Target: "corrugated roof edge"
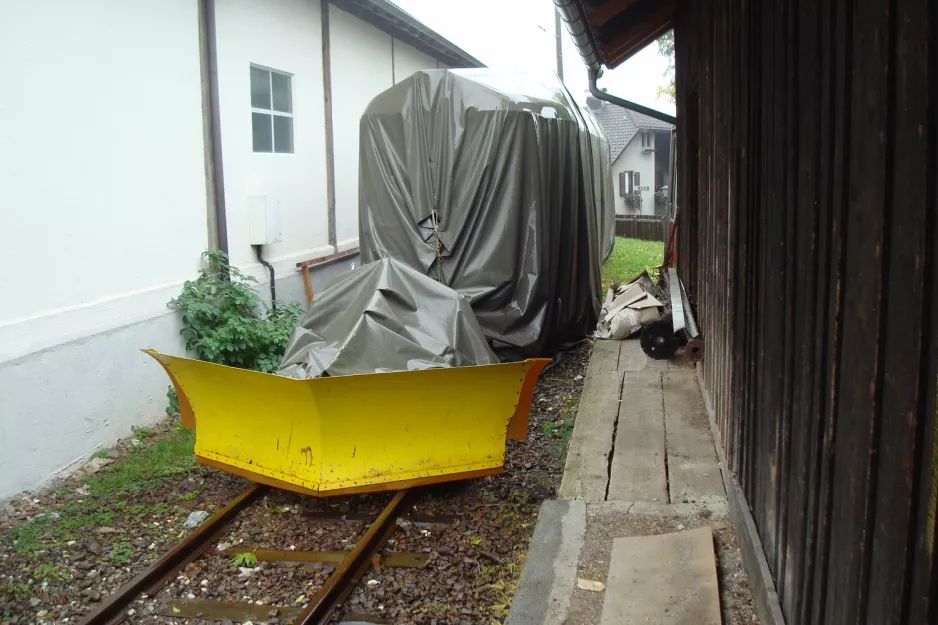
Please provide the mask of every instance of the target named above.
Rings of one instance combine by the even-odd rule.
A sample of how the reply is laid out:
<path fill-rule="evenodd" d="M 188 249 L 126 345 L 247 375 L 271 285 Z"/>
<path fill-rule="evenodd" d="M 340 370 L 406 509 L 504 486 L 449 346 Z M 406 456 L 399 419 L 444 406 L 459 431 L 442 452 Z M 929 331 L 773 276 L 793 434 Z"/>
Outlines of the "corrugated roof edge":
<path fill-rule="evenodd" d="M 329 0 L 330 4 L 367 22 L 395 38 L 454 68 L 481 68 L 486 67 L 483 63 L 419 21 L 408 13 L 387 0 Z"/>

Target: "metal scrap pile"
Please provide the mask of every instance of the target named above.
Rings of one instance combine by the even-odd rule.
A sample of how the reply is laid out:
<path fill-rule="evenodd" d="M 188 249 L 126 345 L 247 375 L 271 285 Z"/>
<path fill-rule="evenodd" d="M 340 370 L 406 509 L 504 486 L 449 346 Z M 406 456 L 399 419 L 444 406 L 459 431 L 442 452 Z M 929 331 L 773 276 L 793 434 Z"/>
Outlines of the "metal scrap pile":
<path fill-rule="evenodd" d="M 608 291 L 595 335 L 597 338 L 621 340 L 639 332 L 644 327 L 661 319 L 664 313 L 667 300 L 659 287 L 652 281 L 646 271 L 626 284 L 613 284 Z"/>
<path fill-rule="evenodd" d="M 645 271 L 627 284 L 614 285 L 609 289 L 595 334 L 596 338 L 621 340 L 637 333 L 641 334 L 640 342 L 643 350 L 649 357 L 656 359 L 669 359 L 680 347 L 684 346 L 684 356 L 689 362 L 702 359 L 704 346 L 685 290 L 674 268 L 661 269 L 661 284 L 655 284 Z"/>

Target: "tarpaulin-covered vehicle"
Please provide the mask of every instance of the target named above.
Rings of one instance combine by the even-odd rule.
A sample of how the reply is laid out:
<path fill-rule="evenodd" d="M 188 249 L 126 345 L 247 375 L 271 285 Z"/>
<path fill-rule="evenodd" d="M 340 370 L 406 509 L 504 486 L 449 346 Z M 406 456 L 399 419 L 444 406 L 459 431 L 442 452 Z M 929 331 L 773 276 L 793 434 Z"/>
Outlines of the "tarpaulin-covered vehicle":
<path fill-rule="evenodd" d="M 374 98 L 363 115 L 360 128 L 360 249 L 364 263 L 390 256 L 444 283 L 468 297 L 486 337 L 503 360 L 547 354 L 561 344 L 587 335 L 594 329 L 601 306 L 600 265 L 614 242 L 614 214 L 608 145 L 593 116 L 578 106 L 560 81 L 542 81 L 523 73 L 480 69 L 420 71 Z"/>

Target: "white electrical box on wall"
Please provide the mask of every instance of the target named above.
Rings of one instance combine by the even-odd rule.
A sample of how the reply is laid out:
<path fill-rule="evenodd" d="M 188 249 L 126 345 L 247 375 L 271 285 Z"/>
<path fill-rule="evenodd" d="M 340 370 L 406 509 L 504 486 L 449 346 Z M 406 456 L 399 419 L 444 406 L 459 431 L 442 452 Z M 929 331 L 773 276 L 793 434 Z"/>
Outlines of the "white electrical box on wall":
<path fill-rule="evenodd" d="M 248 224 L 249 244 L 254 245 L 266 245 L 280 242 L 282 238 L 279 215 L 279 201 L 276 196 L 268 195 L 249 195 L 248 200 Z"/>

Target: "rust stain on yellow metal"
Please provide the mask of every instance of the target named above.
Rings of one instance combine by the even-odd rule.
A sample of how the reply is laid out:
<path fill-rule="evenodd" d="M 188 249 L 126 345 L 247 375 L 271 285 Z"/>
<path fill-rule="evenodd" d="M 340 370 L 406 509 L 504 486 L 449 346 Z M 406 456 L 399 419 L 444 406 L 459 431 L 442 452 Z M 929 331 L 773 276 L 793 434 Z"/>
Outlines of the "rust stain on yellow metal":
<path fill-rule="evenodd" d="M 196 428 L 195 455 L 215 466 L 229 467 L 239 474 L 253 474 L 295 486 L 299 490 L 327 495 L 333 492 L 384 490 L 396 482 L 460 480 L 460 475 L 498 470 L 504 463 L 505 439 L 525 437 L 533 386 L 548 359 L 532 359 L 516 363 L 296 380 L 143 350 L 162 364 L 178 393 L 184 426 Z"/>

